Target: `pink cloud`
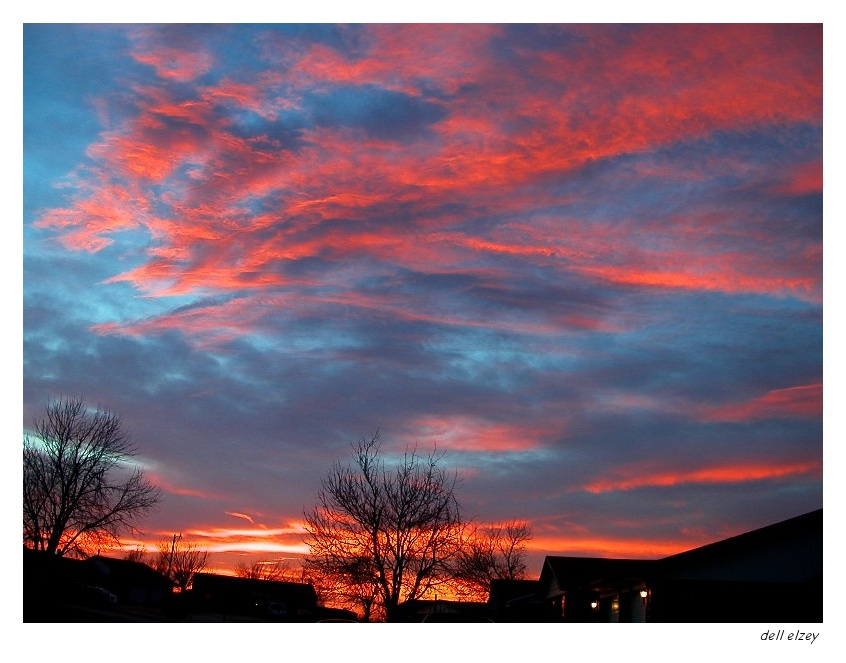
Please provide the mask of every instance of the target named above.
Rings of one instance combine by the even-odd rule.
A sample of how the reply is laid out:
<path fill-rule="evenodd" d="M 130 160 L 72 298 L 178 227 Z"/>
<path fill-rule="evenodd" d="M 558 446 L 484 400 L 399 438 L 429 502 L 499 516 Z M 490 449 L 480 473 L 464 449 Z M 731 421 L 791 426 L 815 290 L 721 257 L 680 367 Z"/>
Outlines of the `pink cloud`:
<path fill-rule="evenodd" d="M 505 452 L 522 451 L 539 448 L 545 445 L 551 437 L 561 432 L 560 426 L 554 424 L 534 425 L 504 424 L 466 416 L 455 416 L 444 418 L 421 418 L 410 423 L 407 437 L 411 440 L 425 439 L 447 449 L 478 452 Z"/>
<path fill-rule="evenodd" d="M 210 70 L 214 61 L 210 53 L 203 51 L 188 51 L 178 48 L 158 45 L 147 47 L 137 44 L 131 54 L 138 62 L 152 66 L 161 78 L 170 79 L 181 82 L 187 82 L 195 79 Z"/>
<path fill-rule="evenodd" d="M 820 418 L 823 412 L 823 383 L 817 383 L 774 390 L 745 402 L 735 403 L 703 409 L 699 416 L 706 421 L 744 421 L 777 418 L 801 417 Z"/>
<path fill-rule="evenodd" d="M 582 486 L 579 490 L 597 494 L 615 491 L 624 491 L 649 487 L 666 487 L 690 484 L 740 483 L 806 475 L 821 477 L 822 465 L 817 461 L 787 463 L 756 463 L 744 462 L 693 469 L 679 469 L 657 470 L 651 467 L 631 467 L 612 472 L 609 476 Z"/>
<path fill-rule="evenodd" d="M 241 518 L 252 524 L 254 524 L 253 518 L 246 514 L 235 512 L 231 512 L 227 511 L 226 514 L 237 518 Z"/>
<path fill-rule="evenodd" d="M 785 176 L 785 180 L 775 188 L 776 192 L 789 195 L 821 194 L 823 190 L 823 166 L 822 162 L 813 162 L 809 163 L 801 164 Z"/>
<path fill-rule="evenodd" d="M 714 291 L 733 293 L 782 293 L 805 294 L 806 298 L 816 300 L 818 281 L 809 277 L 784 278 L 779 276 L 765 277 L 744 271 L 736 271 L 731 266 L 730 256 L 725 256 L 719 260 L 717 265 L 700 269 L 696 265 L 680 266 L 675 270 L 670 266 L 659 269 L 639 269 L 634 266 L 619 266 L 609 265 L 594 267 L 579 267 L 578 271 L 586 275 L 619 284 L 652 287 Z M 726 265 L 726 269 L 719 269 L 720 264 Z"/>
<path fill-rule="evenodd" d="M 388 25 L 368 25 L 368 46 L 363 54 L 354 58 L 345 56 L 325 45 L 314 45 L 300 53 L 292 67 L 293 74 L 298 81 L 337 83 L 348 85 L 374 84 L 416 95 L 420 93 L 416 85 L 421 80 L 433 80 L 448 93 L 455 93 L 463 84 L 476 81 L 485 65 L 483 53 L 488 40 L 502 32 L 502 27 L 495 25 L 438 25 L 432 24 Z"/>
<path fill-rule="evenodd" d="M 631 243 L 631 228 L 551 218 L 514 221 L 475 236 L 455 229 L 477 213 L 519 214 L 570 201 L 566 198 L 513 187 L 572 172 L 597 159 L 638 152 L 710 132 L 763 122 L 820 120 L 822 83 L 815 71 L 804 70 L 818 37 L 813 26 L 784 41 L 780 26 L 647 26 L 623 38 L 594 26 L 572 27 L 579 37 L 559 52 L 523 58 L 518 68 L 488 56 L 489 39 L 504 32 L 501 26 L 369 26 L 359 56 L 344 55 L 325 45 L 275 44 L 288 67 L 257 73 L 252 81 L 225 80 L 193 89 L 193 96 L 178 98 L 164 88 L 137 88 L 137 116 L 105 133 L 88 151 L 98 170 L 87 191 L 65 208 L 45 211 L 36 225 L 55 229 L 68 248 L 99 252 L 122 230 L 146 228 L 154 240 L 145 263 L 108 280 L 129 282 L 146 294 L 164 296 L 265 289 L 290 284 L 279 273 L 277 262 L 318 256 L 338 263 L 362 255 L 405 268 L 447 272 L 503 257 L 542 263 L 550 268 L 620 285 L 733 292 L 786 294 L 821 301 L 820 248 L 796 246 L 801 261 L 746 254 L 721 244 L 722 219 L 690 218 L 657 229 L 638 221 L 641 237 L 660 232 L 667 249 L 646 251 Z M 392 141 L 372 139 L 359 129 L 304 129 L 294 151 L 266 136 L 246 138 L 235 132 L 229 111 L 243 109 L 271 118 L 298 103 L 297 91 L 338 84 L 377 85 L 421 97 L 427 84 L 447 93 L 464 90 L 443 104 L 447 115 L 431 128 L 441 139 L 412 141 L 400 150 Z M 145 32 L 136 43 L 133 57 L 155 67 L 161 76 L 187 82 L 211 70 L 212 60 L 200 47 L 182 52 L 173 46 L 155 46 Z M 101 331 L 139 333 L 145 328 L 203 324 L 197 315 L 169 315 L 166 321 L 99 327 Z M 514 325 L 603 329 L 606 323 L 579 313 L 560 320 L 508 321 Z M 788 192 L 814 190 L 820 184 L 821 166 L 808 163 L 786 179 Z M 399 315 L 443 321 L 444 313 L 398 302 Z M 374 211 L 400 219 L 415 211 L 408 223 L 368 225 Z M 220 314 L 214 319 L 236 334 L 242 322 L 226 323 Z M 458 200 L 471 212 L 447 211 Z M 690 232 L 703 242 L 691 253 Z M 696 178 L 695 168 L 682 177 Z"/>
<path fill-rule="evenodd" d="M 177 482 L 174 478 L 163 472 L 148 468 L 145 472 L 149 481 L 166 493 L 175 495 L 205 499 L 216 499 L 221 496 L 211 493 Z"/>

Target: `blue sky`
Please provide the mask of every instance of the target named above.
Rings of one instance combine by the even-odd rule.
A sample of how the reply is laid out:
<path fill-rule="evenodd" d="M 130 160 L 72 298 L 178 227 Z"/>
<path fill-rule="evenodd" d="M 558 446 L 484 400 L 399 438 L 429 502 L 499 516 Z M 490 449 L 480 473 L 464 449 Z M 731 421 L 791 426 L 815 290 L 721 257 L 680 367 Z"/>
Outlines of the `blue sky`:
<path fill-rule="evenodd" d="M 525 518 L 533 525 L 532 572 L 546 554 L 659 557 L 822 507 L 822 149 L 822 31 L 819 26 L 595 25 L 37 25 L 23 28 L 23 429 L 53 396 L 81 395 L 122 415 L 151 476 L 165 491 L 162 507 L 126 545 L 155 542 L 177 532 L 214 550 L 222 571 L 242 560 L 302 554 L 300 523 L 330 465 L 349 456 L 350 443 L 379 429 L 388 453 L 436 444 L 464 478 L 459 494 L 467 515 L 485 521 Z"/>

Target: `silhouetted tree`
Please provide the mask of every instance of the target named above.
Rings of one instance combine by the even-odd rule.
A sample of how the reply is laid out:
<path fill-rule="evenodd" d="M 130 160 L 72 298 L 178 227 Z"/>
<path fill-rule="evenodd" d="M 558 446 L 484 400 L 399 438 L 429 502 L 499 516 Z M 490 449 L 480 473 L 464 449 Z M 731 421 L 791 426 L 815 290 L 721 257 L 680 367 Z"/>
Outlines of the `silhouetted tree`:
<path fill-rule="evenodd" d="M 283 560 L 274 560 L 270 561 L 257 561 L 250 564 L 244 563 L 238 563 L 235 570 L 236 576 L 249 579 L 300 582 L 296 572 L 289 563 Z"/>
<path fill-rule="evenodd" d="M 329 574 L 322 572 L 319 564 L 307 558 L 304 562 L 304 568 L 307 574 L 306 579 L 314 588 L 321 603 L 351 610 L 360 614 L 362 622 L 381 621 L 385 619 L 384 610 L 378 600 L 380 588 L 367 571 L 369 564 L 365 559 L 351 560 L 341 568 L 336 565 L 335 573 Z"/>
<path fill-rule="evenodd" d="M 125 554 L 124 559 L 128 561 L 134 562 L 145 563 L 145 565 L 148 556 L 146 547 L 142 546 L 136 546 L 134 549 L 130 550 Z"/>
<path fill-rule="evenodd" d="M 435 451 L 424 457 L 408 449 L 393 468 L 386 467 L 376 433 L 369 442 L 363 438 L 353 447 L 353 462 L 345 466 L 337 462 L 322 483 L 316 506 L 304 514 L 311 552 L 306 563 L 326 576 L 333 577 L 362 596 L 374 596 L 384 610 L 387 620 L 392 621 L 401 602 L 419 598 L 452 576 L 452 564 L 460 550 L 463 527 L 455 491 L 458 481 L 457 475 L 447 473 L 439 464 L 443 456 Z"/>
<path fill-rule="evenodd" d="M 32 432 L 23 434 L 23 541 L 30 547 L 60 556 L 70 553 L 84 555 L 87 549 L 117 543 L 120 532 L 134 530 L 133 523 L 158 503 L 160 493 L 130 461 L 137 451 L 123 425 L 120 417 L 99 407 L 89 411 L 82 398 L 64 398 L 47 404 L 45 415 L 35 421 Z"/>
<path fill-rule="evenodd" d="M 185 591 L 192 585 L 195 574 L 203 571 L 208 563 L 209 552 L 200 549 L 197 544 L 182 544 L 182 534 L 174 534 L 170 540 L 157 543 L 157 554 L 153 566 L 155 570 L 169 578 L 180 591 Z"/>
<path fill-rule="evenodd" d="M 530 525 L 524 521 L 512 520 L 502 523 L 476 526 L 467 536 L 460 552 L 457 567 L 457 577 L 478 593 L 485 593 L 489 591 L 491 581 L 496 579 L 507 580 L 521 579 L 525 577 L 525 543 L 531 539 L 532 533 Z"/>

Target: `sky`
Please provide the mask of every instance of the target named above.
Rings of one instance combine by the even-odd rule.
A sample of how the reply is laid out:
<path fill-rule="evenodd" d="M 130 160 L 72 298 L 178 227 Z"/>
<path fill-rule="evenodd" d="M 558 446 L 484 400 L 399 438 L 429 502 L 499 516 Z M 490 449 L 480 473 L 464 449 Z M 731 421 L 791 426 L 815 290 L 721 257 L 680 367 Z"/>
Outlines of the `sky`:
<path fill-rule="evenodd" d="M 545 554 L 657 559 L 823 507 L 823 32 L 820 24 L 31 24 L 23 25 L 23 432 L 52 397 L 81 396 L 120 415 L 139 448 L 138 462 L 163 492 L 160 506 L 125 543 L 151 548 L 175 532 L 213 552 L 212 570 L 231 572 L 236 563 L 303 555 L 303 518 L 333 463 L 350 459 L 351 444 L 378 431 L 389 462 L 408 448 L 443 451 L 442 465 L 462 475 L 458 493 L 465 516 L 483 522 L 526 519 L 535 533 L 528 550 L 529 576 L 538 574 Z"/>

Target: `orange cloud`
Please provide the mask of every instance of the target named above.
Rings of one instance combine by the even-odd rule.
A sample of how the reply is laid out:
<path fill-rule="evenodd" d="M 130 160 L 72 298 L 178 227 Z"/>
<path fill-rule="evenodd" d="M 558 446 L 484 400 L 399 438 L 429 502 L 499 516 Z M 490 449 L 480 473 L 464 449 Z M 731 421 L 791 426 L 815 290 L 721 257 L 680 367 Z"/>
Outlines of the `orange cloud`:
<path fill-rule="evenodd" d="M 662 540 L 600 537 L 594 535 L 578 536 L 539 536 L 535 535 L 527 545 L 527 552 L 536 551 L 544 555 L 581 556 L 632 559 L 657 559 L 678 553 L 711 542 L 707 540 L 667 539 Z"/>
<path fill-rule="evenodd" d="M 740 463 L 732 465 L 722 465 L 692 470 L 678 470 L 658 472 L 634 468 L 614 473 L 614 476 L 585 485 L 578 489 L 593 493 L 600 493 L 631 490 L 639 488 L 676 486 L 686 484 L 739 483 L 805 475 L 821 477 L 822 465 L 818 460 L 805 462 L 781 464 L 751 463 Z"/>
<path fill-rule="evenodd" d="M 234 569 L 236 559 L 247 555 L 261 554 L 266 555 L 282 555 L 298 557 L 308 553 L 308 547 L 301 541 L 305 530 L 301 522 L 291 522 L 283 527 L 268 527 L 261 524 L 250 528 L 204 527 L 193 527 L 182 532 L 182 543 L 186 545 L 195 545 L 202 550 L 216 554 L 212 561 L 216 564 L 228 561 Z M 146 537 L 128 537 L 121 540 L 123 550 L 145 547 L 153 550 L 158 542 L 170 538 L 172 531 L 150 532 Z"/>
<path fill-rule="evenodd" d="M 302 526 L 290 526 L 283 528 L 270 528 L 260 527 L 245 529 L 217 528 L 211 529 L 191 529 L 186 533 L 192 536 L 199 537 L 206 539 L 222 539 L 245 540 L 259 539 L 259 540 L 286 535 L 295 535 L 299 536 L 303 534 L 305 530 Z"/>

